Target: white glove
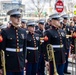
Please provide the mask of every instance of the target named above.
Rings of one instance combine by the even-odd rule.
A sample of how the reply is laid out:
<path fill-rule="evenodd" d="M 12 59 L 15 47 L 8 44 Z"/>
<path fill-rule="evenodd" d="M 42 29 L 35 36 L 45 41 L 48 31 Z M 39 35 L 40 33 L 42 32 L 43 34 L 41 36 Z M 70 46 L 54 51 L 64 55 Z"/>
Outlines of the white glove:
<path fill-rule="evenodd" d="M 76 54 L 73 54 L 72 57 L 74 59 L 76 59 Z"/>
<path fill-rule="evenodd" d="M 45 61 L 45 66 L 48 71 L 50 66 L 48 61 Z"/>

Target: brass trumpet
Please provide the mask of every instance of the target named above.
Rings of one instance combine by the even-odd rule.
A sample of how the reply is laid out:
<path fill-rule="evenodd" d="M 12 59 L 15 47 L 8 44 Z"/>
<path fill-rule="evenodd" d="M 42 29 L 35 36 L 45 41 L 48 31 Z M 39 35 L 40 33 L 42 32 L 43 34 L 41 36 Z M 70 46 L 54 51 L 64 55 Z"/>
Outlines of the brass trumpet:
<path fill-rule="evenodd" d="M 51 61 L 53 61 L 54 69 L 54 75 L 58 75 L 56 67 L 55 59 L 54 52 L 53 48 L 51 44 L 49 44 L 48 43 L 47 48 L 48 60 Z M 49 75 L 50 75 L 50 74 L 49 73 Z"/>
<path fill-rule="evenodd" d="M 3 75 L 6 75 L 6 71 L 5 64 L 5 55 L 3 50 L 1 50 L 1 59 L 3 70 Z"/>

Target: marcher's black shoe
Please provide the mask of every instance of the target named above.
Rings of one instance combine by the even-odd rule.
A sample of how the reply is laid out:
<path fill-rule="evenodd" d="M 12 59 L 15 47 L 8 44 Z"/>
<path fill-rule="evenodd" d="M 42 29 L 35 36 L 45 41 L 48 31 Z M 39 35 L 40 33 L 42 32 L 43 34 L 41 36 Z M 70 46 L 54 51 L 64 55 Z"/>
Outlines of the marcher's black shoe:
<path fill-rule="evenodd" d="M 72 74 L 69 72 L 64 72 L 64 74 Z"/>

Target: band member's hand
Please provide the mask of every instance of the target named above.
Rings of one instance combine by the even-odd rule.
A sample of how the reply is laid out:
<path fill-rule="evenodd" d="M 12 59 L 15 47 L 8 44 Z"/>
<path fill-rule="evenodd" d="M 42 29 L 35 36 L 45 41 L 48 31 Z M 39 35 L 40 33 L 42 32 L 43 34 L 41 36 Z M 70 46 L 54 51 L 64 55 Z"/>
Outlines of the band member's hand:
<path fill-rule="evenodd" d="M 0 69 L 0 75 L 2 75 L 2 69 Z"/>
<path fill-rule="evenodd" d="M 76 59 L 76 54 L 73 54 L 72 58 L 75 59 Z"/>
<path fill-rule="evenodd" d="M 73 48 L 74 48 L 74 45 L 71 44 L 70 47 Z"/>
<path fill-rule="evenodd" d="M 67 53 L 65 51 L 65 55 L 67 55 Z"/>
<path fill-rule="evenodd" d="M 45 61 L 45 66 L 49 66 L 49 62 L 47 61 Z"/>
<path fill-rule="evenodd" d="M 48 71 L 49 69 L 49 62 L 47 61 L 45 61 L 45 66 Z"/>
<path fill-rule="evenodd" d="M 26 64 L 28 62 L 26 58 L 25 61 Z"/>
<path fill-rule="evenodd" d="M 26 71 L 26 68 L 24 66 L 24 71 Z"/>

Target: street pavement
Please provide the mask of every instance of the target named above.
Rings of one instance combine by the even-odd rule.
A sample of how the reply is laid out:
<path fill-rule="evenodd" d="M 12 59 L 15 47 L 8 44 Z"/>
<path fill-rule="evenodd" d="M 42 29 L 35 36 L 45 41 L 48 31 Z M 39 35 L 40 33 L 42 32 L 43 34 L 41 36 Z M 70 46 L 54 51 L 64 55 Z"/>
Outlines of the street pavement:
<path fill-rule="evenodd" d="M 70 58 L 68 59 L 69 63 L 68 68 L 68 72 L 71 72 L 71 74 L 64 74 L 67 75 L 76 75 L 76 62 L 75 64 L 76 61 L 74 59 L 72 62 L 72 58 Z"/>
<path fill-rule="evenodd" d="M 68 72 L 71 72 L 71 74 L 63 74 L 66 75 L 76 75 L 76 67 L 75 69 L 76 65 L 75 60 L 72 61 L 72 58 L 70 58 L 68 59 L 69 63 L 68 68 Z M 50 74 L 45 74 L 48 75 Z M 24 75 L 26 75 L 25 73 Z M 46 73 L 46 72 L 45 71 L 45 73 Z"/>

